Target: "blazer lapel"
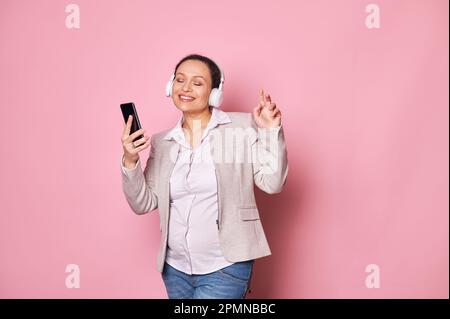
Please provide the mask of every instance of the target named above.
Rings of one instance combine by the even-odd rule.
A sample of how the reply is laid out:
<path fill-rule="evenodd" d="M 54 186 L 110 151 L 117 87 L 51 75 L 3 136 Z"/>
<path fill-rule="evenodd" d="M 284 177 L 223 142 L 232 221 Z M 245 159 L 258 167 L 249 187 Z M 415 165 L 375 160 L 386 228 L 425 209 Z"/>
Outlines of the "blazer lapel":
<path fill-rule="evenodd" d="M 160 183 L 161 181 L 160 192 L 158 202 L 160 203 L 164 203 L 165 207 L 159 207 L 160 218 L 164 218 L 165 226 L 167 230 L 169 218 L 167 218 L 169 214 L 170 210 L 170 178 L 180 151 L 180 144 L 174 140 L 163 140 L 161 144 L 160 143 L 162 158 L 161 157 L 160 176 Z"/>

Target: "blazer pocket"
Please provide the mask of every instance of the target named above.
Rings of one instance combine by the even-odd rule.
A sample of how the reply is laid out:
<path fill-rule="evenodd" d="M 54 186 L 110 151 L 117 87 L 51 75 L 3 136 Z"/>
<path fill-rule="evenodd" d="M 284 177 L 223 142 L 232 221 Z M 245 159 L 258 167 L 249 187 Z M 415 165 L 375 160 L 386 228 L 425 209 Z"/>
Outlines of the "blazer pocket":
<path fill-rule="evenodd" d="M 239 213 L 241 220 L 258 220 L 260 219 L 258 209 L 255 207 L 248 207 L 244 208 L 239 208 Z"/>

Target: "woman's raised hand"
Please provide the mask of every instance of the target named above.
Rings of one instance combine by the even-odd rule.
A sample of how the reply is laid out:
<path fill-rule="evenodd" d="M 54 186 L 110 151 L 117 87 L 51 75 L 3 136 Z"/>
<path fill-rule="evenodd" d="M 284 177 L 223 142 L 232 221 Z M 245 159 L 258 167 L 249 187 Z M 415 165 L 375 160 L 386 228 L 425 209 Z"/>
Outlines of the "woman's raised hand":
<path fill-rule="evenodd" d="M 266 128 L 277 127 L 281 125 L 281 111 L 277 108 L 276 103 L 271 101 L 271 98 L 269 94 L 265 94 L 263 89 L 260 90 L 259 99 L 260 99 L 258 104 L 253 110 L 253 116 L 256 123 L 260 128 Z"/>

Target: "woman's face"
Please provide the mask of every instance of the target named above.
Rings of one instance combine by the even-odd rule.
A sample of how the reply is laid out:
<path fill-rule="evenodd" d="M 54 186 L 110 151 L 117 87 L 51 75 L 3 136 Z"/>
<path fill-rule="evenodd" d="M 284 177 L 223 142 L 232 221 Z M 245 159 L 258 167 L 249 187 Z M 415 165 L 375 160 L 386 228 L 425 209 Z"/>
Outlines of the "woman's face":
<path fill-rule="evenodd" d="M 210 72 L 208 66 L 203 62 L 195 60 L 187 60 L 180 64 L 176 72 L 172 90 L 172 99 L 177 108 L 182 111 L 193 112 L 197 112 L 202 111 L 209 106 L 208 100 L 212 85 Z"/>

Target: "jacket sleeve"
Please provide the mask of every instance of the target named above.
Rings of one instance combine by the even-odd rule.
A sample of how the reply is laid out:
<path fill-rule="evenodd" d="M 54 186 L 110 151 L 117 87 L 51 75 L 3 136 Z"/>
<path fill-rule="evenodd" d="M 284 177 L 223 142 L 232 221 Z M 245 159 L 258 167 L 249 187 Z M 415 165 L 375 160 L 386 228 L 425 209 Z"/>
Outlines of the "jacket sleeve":
<path fill-rule="evenodd" d="M 155 148 L 152 138 L 149 156 L 144 171 L 142 171 L 139 159 L 135 167 L 131 169 L 124 167 L 124 156 L 122 155 L 121 163 L 122 177 L 122 187 L 127 201 L 132 210 L 137 214 L 141 215 L 155 210 L 158 206 L 158 198 L 156 192 L 155 193 L 156 187 Z"/>
<path fill-rule="evenodd" d="M 256 140 L 251 147 L 254 181 L 258 188 L 267 193 L 270 194 L 280 193 L 287 180 L 288 166 L 287 152 L 283 129 L 282 125 L 275 128 L 258 128 L 253 120 L 253 126 L 257 131 L 257 136 Z"/>

